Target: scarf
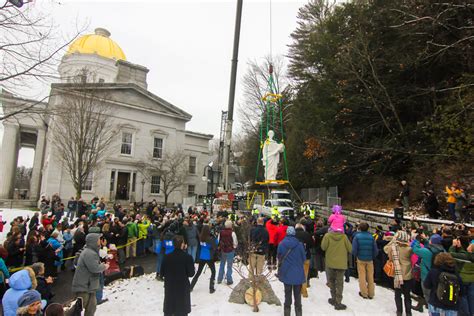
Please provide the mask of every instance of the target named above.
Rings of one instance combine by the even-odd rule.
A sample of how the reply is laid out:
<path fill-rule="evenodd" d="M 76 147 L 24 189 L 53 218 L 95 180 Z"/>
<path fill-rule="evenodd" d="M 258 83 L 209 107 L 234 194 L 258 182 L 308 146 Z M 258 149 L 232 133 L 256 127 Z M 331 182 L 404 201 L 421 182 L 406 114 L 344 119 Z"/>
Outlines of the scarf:
<path fill-rule="evenodd" d="M 392 245 L 392 261 L 394 265 L 395 270 L 394 279 L 394 288 L 401 288 L 401 285 L 403 285 L 403 278 L 400 261 L 399 248 L 398 243 L 396 240 Z"/>

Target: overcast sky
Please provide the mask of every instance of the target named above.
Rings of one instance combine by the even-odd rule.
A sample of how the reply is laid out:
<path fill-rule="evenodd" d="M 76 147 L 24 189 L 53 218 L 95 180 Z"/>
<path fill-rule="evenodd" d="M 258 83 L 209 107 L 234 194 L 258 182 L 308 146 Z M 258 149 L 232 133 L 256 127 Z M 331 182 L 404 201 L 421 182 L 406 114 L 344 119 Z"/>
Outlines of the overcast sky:
<path fill-rule="evenodd" d="M 111 38 L 119 44 L 126 55 L 128 61 L 145 66 L 151 70 L 148 74 L 148 89 L 152 92 L 190 113 L 194 117 L 187 125 L 187 129 L 198 132 L 213 134 L 218 138 L 221 110 L 227 110 L 236 4 L 237 0 L 202 1 L 194 0 L 114 1 L 102 0 L 89 1 L 69 0 L 59 1 L 37 0 L 35 5 L 51 12 L 53 18 L 65 33 L 72 33 L 76 28 L 77 21 L 88 24 L 88 32 L 92 33 L 96 27 L 103 27 L 111 31 Z M 236 102 L 237 108 L 242 95 L 239 88 L 249 60 L 261 60 L 270 53 L 270 7 L 272 14 L 272 55 L 286 55 L 291 42 L 290 35 L 297 25 L 297 11 L 308 1 L 292 0 L 280 1 L 274 0 L 244 0 L 240 41 Z M 31 165 L 33 156 L 24 149 L 19 157 L 19 165 Z M 239 129 L 238 115 L 236 110 L 234 132 Z"/>

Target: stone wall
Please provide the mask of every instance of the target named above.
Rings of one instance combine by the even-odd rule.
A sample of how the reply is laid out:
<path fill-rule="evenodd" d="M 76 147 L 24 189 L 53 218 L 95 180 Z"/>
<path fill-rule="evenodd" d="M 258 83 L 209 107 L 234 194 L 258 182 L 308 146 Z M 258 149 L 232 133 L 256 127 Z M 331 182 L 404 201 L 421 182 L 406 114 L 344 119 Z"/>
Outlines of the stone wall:
<path fill-rule="evenodd" d="M 352 224 L 363 222 L 367 222 L 370 226 L 370 230 L 373 231 L 378 225 L 382 226 L 384 230 L 388 230 L 390 223 L 393 221 L 394 217 L 393 213 L 384 213 L 366 210 L 343 210 L 343 214 L 348 222 Z M 453 223 L 452 221 L 444 220 L 439 220 L 423 218 L 415 218 L 416 222 L 430 230 L 443 224 L 447 224 L 449 225 Z M 333 212 L 327 207 L 323 207 L 317 210 L 318 215 L 324 218 L 328 218 Z M 402 223 L 409 224 L 411 218 L 406 218 Z"/>

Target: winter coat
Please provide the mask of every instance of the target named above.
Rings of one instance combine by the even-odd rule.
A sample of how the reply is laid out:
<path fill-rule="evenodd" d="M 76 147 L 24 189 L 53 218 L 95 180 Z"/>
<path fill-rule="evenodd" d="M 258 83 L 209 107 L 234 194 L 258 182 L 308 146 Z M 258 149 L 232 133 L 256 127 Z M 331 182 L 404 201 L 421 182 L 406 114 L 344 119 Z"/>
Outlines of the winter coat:
<path fill-rule="evenodd" d="M 399 260 L 401 268 L 402 276 L 402 280 L 410 280 L 413 278 L 412 273 L 412 266 L 411 257 L 413 253 L 412 248 L 406 243 L 398 242 L 399 248 Z M 393 243 L 397 242 L 394 238 L 384 247 L 384 252 L 387 254 L 389 259 L 393 261 L 392 247 Z"/>
<path fill-rule="evenodd" d="M 189 255 L 180 249 L 175 249 L 173 252 L 165 256 L 161 265 L 160 274 L 164 279 L 164 285 L 165 291 L 163 309 L 164 314 L 176 315 L 187 314 L 191 312 L 191 306 L 190 285 L 189 278 L 193 277 L 195 273 L 195 269 L 192 256 Z"/>
<path fill-rule="evenodd" d="M 214 258 L 214 254 L 217 248 L 217 241 L 218 240 L 213 237 L 210 238 L 212 239 L 208 242 L 200 242 L 200 246 L 199 259 L 201 261 L 210 261 Z"/>
<path fill-rule="evenodd" d="M 278 224 L 274 224 L 272 220 L 268 220 L 265 225 L 269 235 L 269 244 L 274 245 L 276 244 L 276 237 L 278 228 Z"/>
<path fill-rule="evenodd" d="M 352 246 L 349 240 L 345 234 L 333 232 L 328 232 L 323 238 L 321 245 L 322 250 L 325 251 L 325 261 L 326 267 L 333 269 L 341 269 L 346 270 L 347 268 L 348 255 L 352 250 Z"/>
<path fill-rule="evenodd" d="M 286 236 L 278 246 L 277 252 L 277 256 L 280 267 L 278 273 L 278 277 L 281 282 L 288 285 L 300 285 L 306 282 L 304 271 L 304 263 L 306 259 L 305 249 L 302 243 L 294 236 Z"/>
<path fill-rule="evenodd" d="M 19 298 L 23 295 L 23 293 L 30 289 L 34 289 L 36 286 L 36 279 L 33 283 L 32 277 L 34 278 L 26 268 L 15 273 L 10 277 L 9 282 L 10 289 L 7 290 L 4 295 L 2 301 L 4 316 L 15 316 L 18 306 L 18 302 Z"/>
<path fill-rule="evenodd" d="M 128 222 L 126 226 L 128 234 L 128 237 L 129 239 L 138 237 L 138 228 L 136 223 L 132 222 Z"/>
<path fill-rule="evenodd" d="M 313 246 L 313 240 L 310 234 L 303 229 L 301 228 L 297 228 L 296 231 L 296 237 L 302 244 L 303 242 L 304 249 L 305 247 L 306 260 L 310 260 L 311 258 L 311 249 Z"/>
<path fill-rule="evenodd" d="M 344 232 L 344 228 L 345 218 L 342 214 L 333 214 L 329 217 L 328 221 L 331 231 L 336 232 Z"/>
<path fill-rule="evenodd" d="M 365 261 L 373 261 L 378 253 L 378 249 L 372 234 L 366 231 L 367 232 L 362 232 L 356 233 L 353 239 L 352 246 L 352 253 L 358 260 Z"/>
<path fill-rule="evenodd" d="M 457 270 L 464 284 L 469 283 L 474 283 L 474 253 L 470 253 L 462 248 L 457 248 L 452 246 L 449 250 L 451 254 L 456 260 L 457 266 Z"/>
<path fill-rule="evenodd" d="M 197 246 L 199 243 L 198 230 L 196 226 L 192 224 L 188 225 L 190 226 L 185 226 L 186 236 L 187 241 L 187 245 L 191 247 Z"/>
<path fill-rule="evenodd" d="M 8 257 L 6 259 L 6 263 L 8 267 L 18 267 L 22 266 L 23 262 L 23 257 L 24 251 L 20 250 L 21 249 L 21 245 L 17 245 L 14 241 L 10 241 L 7 246 L 6 249 L 8 253 Z"/>
<path fill-rule="evenodd" d="M 453 306 L 447 306 L 440 302 L 437 296 L 436 291 L 439 281 L 439 275 L 443 272 L 447 272 L 455 274 L 458 278 L 460 285 L 462 281 L 458 273 L 455 272 L 455 268 L 445 265 L 440 266 L 442 267 L 433 267 L 428 273 L 425 280 L 424 279 L 423 284 L 427 289 L 431 289 L 430 295 L 428 303 L 436 307 L 440 308 L 444 310 L 459 310 L 461 302 L 461 299 L 458 299 L 456 306 L 452 307 Z M 464 294 L 461 286 L 460 297 Z"/>
<path fill-rule="evenodd" d="M 275 240 L 275 244 L 278 245 L 279 245 L 282 240 L 286 237 L 286 233 L 288 226 L 286 225 L 282 225 L 282 224 L 277 228 L 277 232 Z"/>
<path fill-rule="evenodd" d="M 31 219 L 29 223 L 29 227 L 28 225 L 30 231 L 32 230 L 36 230 L 39 224 L 39 217 L 35 215 L 31 218 Z"/>
<path fill-rule="evenodd" d="M 51 236 L 48 240 L 48 242 L 51 246 L 54 251 L 56 252 L 56 256 L 58 257 L 58 260 L 55 261 L 55 266 L 60 266 L 61 264 L 61 260 L 63 257 L 63 252 L 61 243 L 56 239 L 52 237 Z M 55 251 L 59 249 L 60 249 L 59 252 L 57 252 Z"/>
<path fill-rule="evenodd" d="M 51 284 L 48 284 L 45 279 L 44 276 L 36 276 L 37 284 L 36 290 L 41 294 L 41 298 L 46 301 L 49 302 L 53 296 L 52 292 L 51 291 Z"/>
<path fill-rule="evenodd" d="M 0 284 L 4 283 L 5 279 L 8 279 L 10 276 L 9 270 L 8 269 L 3 259 L 4 258 L 0 258 L 0 272 L 3 272 L 1 273 L 0 274 Z"/>
<path fill-rule="evenodd" d="M 73 241 L 73 235 L 69 232 L 65 231 L 63 235 L 64 241 L 64 249 L 66 249 L 68 250 L 73 248 L 72 239 Z"/>
<path fill-rule="evenodd" d="M 85 233 L 81 229 L 77 229 L 73 236 L 73 250 L 74 254 L 84 247 L 86 241 L 85 237 L 86 237 Z"/>
<path fill-rule="evenodd" d="M 91 233 L 86 236 L 86 245 L 84 249 L 80 254 L 72 283 L 72 292 L 76 293 L 83 292 L 95 292 L 99 287 L 99 277 L 101 272 L 105 271 L 105 265 L 100 263 L 98 241 L 101 235 L 93 233 Z"/>
<path fill-rule="evenodd" d="M 145 220 L 140 223 L 137 224 L 138 234 L 138 238 L 146 238 L 148 234 L 148 227 L 150 226 L 150 222 L 147 220 Z"/>
<path fill-rule="evenodd" d="M 263 226 L 264 225 L 256 225 L 258 226 L 252 228 L 250 232 L 250 243 L 251 243 L 253 248 L 254 248 L 253 252 L 257 254 L 263 255 L 266 254 L 268 248 L 269 240 L 269 235 L 267 231 Z"/>
<path fill-rule="evenodd" d="M 237 236 L 235 232 L 231 229 L 225 228 L 219 233 L 218 241 L 219 239 L 219 247 L 222 253 L 230 253 L 236 249 L 238 244 Z"/>
<path fill-rule="evenodd" d="M 46 241 L 42 241 L 39 248 L 38 249 L 38 260 L 39 262 L 43 262 L 45 267 L 45 276 L 56 276 L 57 272 L 57 268 L 55 266 L 55 262 L 58 258 L 51 245 Z"/>
<path fill-rule="evenodd" d="M 423 248 L 420 246 L 420 242 L 418 240 L 414 240 L 411 244 L 414 253 L 420 257 L 421 257 L 421 265 L 420 263 L 421 271 L 421 280 L 424 281 L 428 273 L 431 268 L 432 262 L 432 256 L 444 251 L 443 245 L 430 245 Z"/>

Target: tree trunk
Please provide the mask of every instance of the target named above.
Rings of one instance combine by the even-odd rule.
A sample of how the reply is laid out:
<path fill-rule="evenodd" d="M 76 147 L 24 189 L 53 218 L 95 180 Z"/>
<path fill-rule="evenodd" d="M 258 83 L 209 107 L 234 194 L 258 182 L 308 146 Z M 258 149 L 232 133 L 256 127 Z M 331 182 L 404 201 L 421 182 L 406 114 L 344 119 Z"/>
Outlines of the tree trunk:
<path fill-rule="evenodd" d="M 169 194 L 165 193 L 164 194 L 164 203 L 166 208 L 168 202 L 168 198 Z"/>

